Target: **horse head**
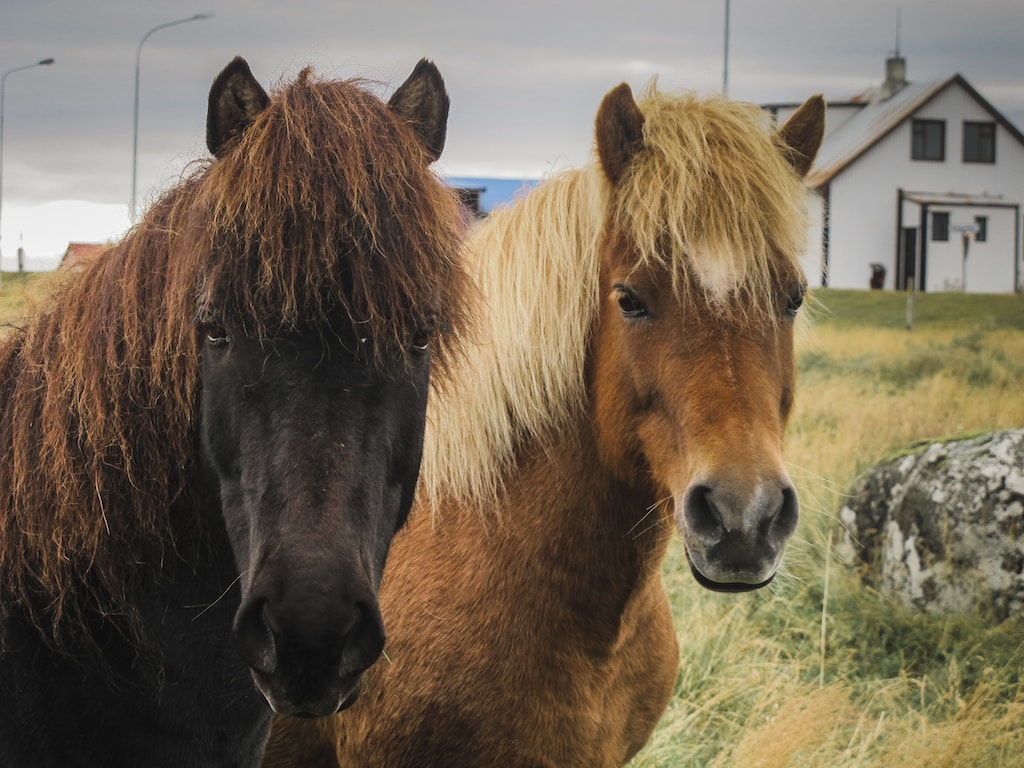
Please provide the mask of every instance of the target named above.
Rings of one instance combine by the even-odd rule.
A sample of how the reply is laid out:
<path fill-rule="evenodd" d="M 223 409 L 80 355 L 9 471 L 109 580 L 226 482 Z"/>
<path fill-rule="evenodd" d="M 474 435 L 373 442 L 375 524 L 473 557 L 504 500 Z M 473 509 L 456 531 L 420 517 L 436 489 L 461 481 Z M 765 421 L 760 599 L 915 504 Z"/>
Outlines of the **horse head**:
<path fill-rule="evenodd" d="M 390 541 L 408 514 L 419 473 L 433 341 L 429 312 L 407 312 L 404 307 L 377 307 L 397 325 L 382 335 L 323 287 L 315 288 L 319 311 L 298 310 L 295 320 L 266 322 L 213 290 L 202 298 L 197 320 L 201 359 L 200 429 L 203 460 L 215 485 L 240 576 L 241 602 L 232 624 L 236 648 L 261 692 L 277 713 L 324 717 L 354 702 L 363 673 L 379 657 L 386 639 L 376 596 Z M 236 59 L 216 79 L 210 91 L 206 141 L 217 162 L 227 162 L 271 102 L 242 59 Z M 442 152 L 449 101 L 439 74 L 433 65 L 423 60 L 387 104 L 400 123 L 412 128 L 422 145 L 415 161 L 425 167 Z M 351 293 L 360 265 L 341 263 L 341 283 Z M 348 242 L 327 242 L 339 263 L 354 255 Z M 408 253 L 382 253 L 380 264 L 400 264 Z M 312 211 L 329 206 L 321 199 L 300 201 Z M 247 269 L 258 272 L 264 259 L 288 257 L 260 255 Z M 365 275 L 366 282 L 387 282 L 390 274 Z M 318 226 L 325 214 L 311 214 L 305 225 Z M 401 220 L 405 210 L 387 210 L 388 217 Z M 310 162 L 326 147 L 310 146 Z M 354 141 L 327 133 L 331 141 Z M 324 179 L 341 170 L 327 168 Z M 417 278 L 405 273 L 403 285 Z"/>
<path fill-rule="evenodd" d="M 597 427 L 608 464 L 626 476 L 641 466 L 652 479 L 654 499 L 670 500 L 695 578 L 707 588 L 730 591 L 753 589 L 772 581 L 798 518 L 798 497 L 783 462 L 783 441 L 794 393 L 793 324 L 806 287 L 797 259 L 804 222 L 802 181 L 816 153 L 823 134 L 824 103 L 814 96 L 774 135 L 762 128 L 754 108 L 745 111 L 727 100 L 694 101 L 683 109 L 707 112 L 692 121 L 652 102 L 636 102 L 625 84 L 606 95 L 596 118 L 597 153 L 611 200 L 602 253 L 599 322 L 595 345 L 594 384 Z"/>

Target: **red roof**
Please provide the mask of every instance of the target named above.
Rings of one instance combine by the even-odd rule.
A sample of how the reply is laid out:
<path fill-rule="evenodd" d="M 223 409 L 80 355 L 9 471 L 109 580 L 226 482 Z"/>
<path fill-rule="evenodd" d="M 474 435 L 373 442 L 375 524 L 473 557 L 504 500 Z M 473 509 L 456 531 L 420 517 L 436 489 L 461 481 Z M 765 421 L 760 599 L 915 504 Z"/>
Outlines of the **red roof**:
<path fill-rule="evenodd" d="M 108 246 L 96 243 L 69 243 L 62 257 L 59 268 L 72 270 L 81 269 L 92 259 Z"/>

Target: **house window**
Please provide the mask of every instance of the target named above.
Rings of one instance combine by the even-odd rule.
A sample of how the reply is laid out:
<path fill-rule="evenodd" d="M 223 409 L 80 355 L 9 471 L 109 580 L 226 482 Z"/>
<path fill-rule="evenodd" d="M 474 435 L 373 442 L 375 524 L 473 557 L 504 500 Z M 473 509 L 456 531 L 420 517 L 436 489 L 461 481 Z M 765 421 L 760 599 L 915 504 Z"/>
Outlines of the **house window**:
<path fill-rule="evenodd" d="M 950 214 L 947 212 L 934 212 L 932 215 L 932 226 L 931 239 L 934 241 L 942 241 L 944 242 L 949 240 L 949 230 Z"/>
<path fill-rule="evenodd" d="M 976 228 L 974 235 L 975 242 L 986 242 L 987 238 L 987 227 L 988 217 L 984 216 L 976 216 L 974 220 Z"/>
<path fill-rule="evenodd" d="M 912 123 L 912 160 L 944 161 L 945 153 L 945 121 L 937 120 L 915 119 Z"/>
<path fill-rule="evenodd" d="M 996 126 L 994 122 L 977 122 L 965 121 L 963 127 L 963 163 L 995 163 Z"/>

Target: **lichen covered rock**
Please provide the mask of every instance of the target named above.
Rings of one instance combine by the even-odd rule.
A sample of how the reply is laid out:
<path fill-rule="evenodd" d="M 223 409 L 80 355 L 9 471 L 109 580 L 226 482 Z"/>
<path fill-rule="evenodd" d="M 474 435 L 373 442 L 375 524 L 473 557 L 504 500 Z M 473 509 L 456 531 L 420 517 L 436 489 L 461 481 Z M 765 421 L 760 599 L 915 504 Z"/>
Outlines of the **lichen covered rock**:
<path fill-rule="evenodd" d="M 909 606 L 935 612 L 969 613 L 1003 619 L 1024 610 L 1024 429 L 998 432 L 972 438 L 920 444 L 904 454 L 876 465 L 856 482 L 840 515 L 843 526 L 840 549 L 847 562 L 861 569 L 864 581 Z"/>

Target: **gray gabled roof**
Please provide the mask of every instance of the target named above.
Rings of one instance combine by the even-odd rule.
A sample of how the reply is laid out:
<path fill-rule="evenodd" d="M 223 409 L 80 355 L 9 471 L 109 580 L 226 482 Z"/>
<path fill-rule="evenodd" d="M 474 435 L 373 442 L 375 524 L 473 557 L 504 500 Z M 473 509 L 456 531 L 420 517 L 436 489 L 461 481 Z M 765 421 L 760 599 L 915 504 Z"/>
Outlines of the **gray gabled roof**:
<path fill-rule="evenodd" d="M 1024 146 L 1024 135 L 958 74 L 944 80 L 922 83 L 908 83 L 891 97 L 867 102 L 859 111 L 826 137 L 807 180 L 811 187 L 820 187 L 828 182 L 916 112 L 949 87 L 959 85 L 1019 142 Z"/>

